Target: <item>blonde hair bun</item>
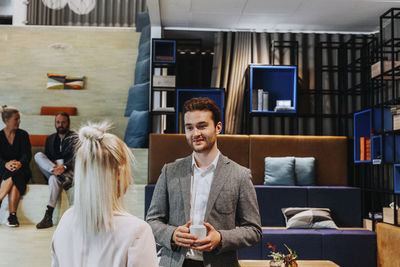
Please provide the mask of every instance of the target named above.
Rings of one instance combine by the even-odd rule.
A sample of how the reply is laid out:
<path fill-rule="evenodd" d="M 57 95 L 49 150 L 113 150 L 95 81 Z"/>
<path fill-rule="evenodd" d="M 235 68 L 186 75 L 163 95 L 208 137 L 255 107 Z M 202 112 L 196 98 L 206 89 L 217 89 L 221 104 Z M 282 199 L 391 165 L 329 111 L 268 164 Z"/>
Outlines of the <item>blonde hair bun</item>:
<path fill-rule="evenodd" d="M 7 107 L 7 105 L 2 105 L 0 108 L 0 113 L 4 112 L 4 111 Z"/>
<path fill-rule="evenodd" d="M 79 139 L 82 141 L 86 140 L 95 141 L 100 141 L 111 127 L 110 123 L 106 122 L 101 122 L 103 123 L 89 123 L 86 125 L 80 128 L 79 133 Z"/>

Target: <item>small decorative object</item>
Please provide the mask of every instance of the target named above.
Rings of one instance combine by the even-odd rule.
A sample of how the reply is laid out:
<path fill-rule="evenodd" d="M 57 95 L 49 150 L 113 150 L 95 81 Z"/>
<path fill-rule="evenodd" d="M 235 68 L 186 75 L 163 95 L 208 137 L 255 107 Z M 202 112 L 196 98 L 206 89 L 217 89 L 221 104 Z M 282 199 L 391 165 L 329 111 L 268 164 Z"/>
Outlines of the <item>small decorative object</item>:
<path fill-rule="evenodd" d="M 61 74 L 47 73 L 48 80 L 47 83 L 47 89 L 72 89 L 79 90 L 84 89 L 86 77 L 84 76 L 70 76 Z"/>
<path fill-rule="evenodd" d="M 284 245 L 288 251 L 289 252 L 288 254 L 284 254 L 276 251 L 276 246 L 268 242 L 267 244 L 269 249 L 273 250 L 270 253 L 269 257 L 273 258 L 272 259 L 269 266 L 272 267 L 281 267 L 283 263 L 284 265 L 282 266 L 289 267 L 298 267 L 296 260 L 298 256 L 297 256 L 296 252 L 292 250 L 285 244 Z"/>

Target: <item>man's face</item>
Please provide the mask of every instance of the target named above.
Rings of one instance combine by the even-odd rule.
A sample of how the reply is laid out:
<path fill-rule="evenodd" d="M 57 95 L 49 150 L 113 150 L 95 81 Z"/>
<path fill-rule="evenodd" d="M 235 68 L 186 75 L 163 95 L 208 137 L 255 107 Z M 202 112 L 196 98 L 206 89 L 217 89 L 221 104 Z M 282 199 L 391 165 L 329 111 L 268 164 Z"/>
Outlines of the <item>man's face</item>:
<path fill-rule="evenodd" d="M 221 129 L 221 122 L 214 126 L 214 122 L 212 118 L 212 112 L 207 110 L 203 111 L 199 110 L 194 111 L 187 112 L 184 114 L 185 130 L 186 138 L 189 145 L 194 151 L 200 153 L 210 151 L 216 144 L 216 139 Z"/>
<path fill-rule="evenodd" d="M 55 119 L 55 127 L 57 131 L 58 134 L 66 134 L 69 129 L 69 125 L 67 117 L 66 117 L 62 115 L 57 115 Z"/>

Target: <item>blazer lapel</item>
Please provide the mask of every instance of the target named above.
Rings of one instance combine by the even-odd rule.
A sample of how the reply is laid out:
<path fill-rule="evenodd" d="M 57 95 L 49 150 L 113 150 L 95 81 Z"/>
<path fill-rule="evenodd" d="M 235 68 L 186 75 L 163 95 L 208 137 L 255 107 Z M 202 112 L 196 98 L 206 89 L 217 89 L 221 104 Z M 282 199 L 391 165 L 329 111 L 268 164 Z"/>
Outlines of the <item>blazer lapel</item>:
<path fill-rule="evenodd" d="M 185 222 L 189 221 L 190 217 L 190 190 L 191 182 L 190 184 L 191 178 L 191 170 L 192 156 L 187 156 L 189 157 L 184 158 L 183 168 L 179 170 L 179 175 L 180 187 L 182 199 L 184 206 Z"/>
<path fill-rule="evenodd" d="M 228 158 L 220 154 L 217 164 L 210 190 L 209 197 L 207 204 L 206 212 L 205 214 L 204 221 L 207 222 L 208 220 L 209 215 L 214 204 L 227 178 L 226 173 L 229 173 L 225 170 L 228 166 L 229 162 Z"/>

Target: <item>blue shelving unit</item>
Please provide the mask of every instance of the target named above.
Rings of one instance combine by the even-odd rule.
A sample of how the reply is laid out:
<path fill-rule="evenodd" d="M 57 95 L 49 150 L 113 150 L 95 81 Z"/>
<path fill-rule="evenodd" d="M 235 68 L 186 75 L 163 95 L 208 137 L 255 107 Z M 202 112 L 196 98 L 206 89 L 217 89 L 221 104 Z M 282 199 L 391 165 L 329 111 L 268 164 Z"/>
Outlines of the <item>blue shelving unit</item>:
<path fill-rule="evenodd" d="M 152 59 L 153 63 L 175 63 L 176 59 L 176 41 L 174 40 L 154 39 L 153 40 L 153 46 L 152 50 L 153 52 Z"/>
<path fill-rule="evenodd" d="M 372 160 L 382 160 L 382 136 L 380 135 L 376 136 L 372 136 L 371 141 L 371 156 Z"/>
<path fill-rule="evenodd" d="M 385 162 L 395 162 L 400 161 L 400 136 L 398 135 L 385 134 L 385 156 L 384 158 Z M 394 138 L 395 136 L 396 145 L 396 149 L 394 146 Z M 393 150 L 395 149 L 396 154 L 394 155 Z M 395 157 L 395 158 L 392 157 L 396 156 Z"/>
<path fill-rule="evenodd" d="M 395 164 L 393 165 L 394 173 L 394 193 L 399 194 L 400 194 L 400 164 Z"/>
<path fill-rule="evenodd" d="M 297 109 L 297 68 L 294 66 L 283 66 L 261 65 L 249 65 L 250 83 L 249 109 L 250 113 L 296 113 Z M 268 110 L 259 111 L 256 107 L 253 106 L 253 98 L 258 96 L 253 94 L 256 89 L 261 89 L 268 92 Z M 274 111 L 276 104 L 276 100 L 290 100 L 294 110 Z"/>
<path fill-rule="evenodd" d="M 372 160 L 360 160 L 360 137 L 365 137 L 372 138 L 372 133 L 379 131 L 388 131 L 392 130 L 392 116 L 389 109 L 384 109 L 384 122 L 381 121 L 381 109 L 374 109 L 374 113 L 371 108 L 354 114 L 354 163 L 370 163 Z M 373 148 L 374 143 L 371 138 L 371 154 L 373 153 L 373 150 L 377 150 L 379 148 Z M 374 120 L 372 120 L 372 114 L 374 114 Z M 380 146 L 380 151 L 382 151 L 382 146 Z M 374 123 L 374 125 L 371 124 Z"/>
<path fill-rule="evenodd" d="M 180 115 L 182 111 L 183 104 L 188 100 L 192 98 L 199 97 L 205 97 L 209 98 L 214 101 L 219 108 L 221 113 L 222 130 L 221 133 L 225 132 L 224 131 L 224 89 L 177 89 L 176 92 L 176 133 L 179 133 L 180 122 L 183 126 L 183 121 L 180 121 L 182 119 Z M 182 132 L 184 132 L 184 127 L 182 126 Z"/>

